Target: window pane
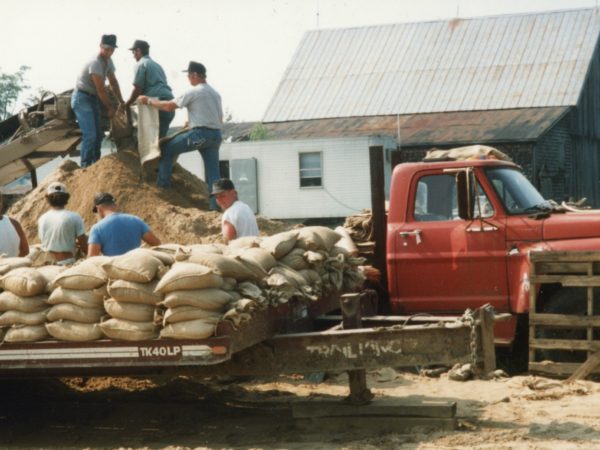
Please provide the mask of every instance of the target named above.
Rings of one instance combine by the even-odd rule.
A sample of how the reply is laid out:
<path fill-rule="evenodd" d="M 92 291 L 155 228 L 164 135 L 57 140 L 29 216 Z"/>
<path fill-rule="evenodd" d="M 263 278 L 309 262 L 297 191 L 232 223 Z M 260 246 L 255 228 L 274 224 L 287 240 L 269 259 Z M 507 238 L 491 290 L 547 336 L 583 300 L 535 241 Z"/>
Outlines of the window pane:
<path fill-rule="evenodd" d="M 300 187 L 322 186 L 321 157 L 321 152 L 312 152 L 310 153 L 299 153 L 299 159 Z"/>
<path fill-rule="evenodd" d="M 446 174 L 442 175 L 424 176 L 419 180 L 414 204 L 414 216 L 416 221 L 439 221 L 452 220 L 457 215 L 457 192 L 455 178 L 451 175 Z"/>

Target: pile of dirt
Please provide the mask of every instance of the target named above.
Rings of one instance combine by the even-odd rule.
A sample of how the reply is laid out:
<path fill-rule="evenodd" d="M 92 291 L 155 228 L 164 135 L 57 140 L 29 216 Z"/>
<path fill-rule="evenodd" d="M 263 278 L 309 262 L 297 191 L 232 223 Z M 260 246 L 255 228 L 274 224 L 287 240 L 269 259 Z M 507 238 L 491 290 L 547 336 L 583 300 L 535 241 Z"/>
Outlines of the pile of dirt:
<path fill-rule="evenodd" d="M 172 179 L 173 189 L 162 189 L 155 186 L 156 165 L 146 167 L 142 172 L 137 152 L 121 151 L 102 158 L 89 168 L 81 168 L 73 161 L 67 160 L 26 196 L 11 206 L 7 214 L 19 220 L 24 229 L 30 244 L 39 242 L 38 235 L 37 220 L 49 207 L 45 198 L 46 189 L 51 182 L 58 181 L 66 185 L 71 195 L 67 208 L 82 215 L 87 232 L 99 217 L 92 212 L 93 198 L 97 192 L 109 192 L 116 197 L 118 206 L 121 211 L 139 216 L 147 223 L 163 243 L 176 243 L 185 245 L 199 243 L 217 242 L 221 240 L 221 212 L 208 211 L 208 189 L 206 183 L 175 163 Z M 263 234 L 269 235 L 290 229 L 289 224 L 258 217 L 258 224 Z"/>

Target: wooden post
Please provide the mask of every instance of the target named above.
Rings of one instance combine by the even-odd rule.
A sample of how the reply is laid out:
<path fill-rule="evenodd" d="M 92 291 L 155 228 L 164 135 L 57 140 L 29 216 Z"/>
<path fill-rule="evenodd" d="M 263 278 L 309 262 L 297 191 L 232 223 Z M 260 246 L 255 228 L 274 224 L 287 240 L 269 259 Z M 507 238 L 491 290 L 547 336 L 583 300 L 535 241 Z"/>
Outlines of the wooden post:
<path fill-rule="evenodd" d="M 366 379 L 366 369 L 348 370 L 350 394 L 346 399 L 347 402 L 357 405 L 367 404 L 372 400 L 373 395 L 367 386 Z M 344 329 L 355 329 L 361 327 L 361 299 L 360 294 L 353 293 L 351 294 L 344 294 L 340 299 L 342 315 L 342 323 Z"/>
<path fill-rule="evenodd" d="M 374 262 L 376 267 L 381 273 L 381 282 L 383 289 L 387 291 L 386 249 L 386 235 L 387 221 L 385 207 L 384 170 L 383 151 L 383 146 L 371 146 L 369 149 L 371 192 L 373 237 L 375 242 L 374 257 Z"/>
<path fill-rule="evenodd" d="M 494 315 L 493 310 L 489 304 L 479 309 L 479 318 L 481 334 L 480 333 L 483 355 L 483 369 L 485 374 L 495 370 L 496 368 L 496 360 L 494 338 Z"/>

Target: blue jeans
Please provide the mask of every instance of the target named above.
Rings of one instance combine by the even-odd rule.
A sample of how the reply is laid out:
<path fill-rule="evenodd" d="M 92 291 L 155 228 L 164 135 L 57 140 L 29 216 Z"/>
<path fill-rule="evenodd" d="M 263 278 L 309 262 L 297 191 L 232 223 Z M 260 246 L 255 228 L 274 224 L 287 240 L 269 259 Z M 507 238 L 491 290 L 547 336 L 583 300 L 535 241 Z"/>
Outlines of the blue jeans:
<path fill-rule="evenodd" d="M 170 112 L 159 110 L 158 115 L 159 113 L 159 138 L 165 137 L 169 129 L 170 124 L 175 116 L 175 111 L 170 111 Z"/>
<path fill-rule="evenodd" d="M 190 130 L 175 137 L 165 145 L 161 152 L 157 182 L 158 186 L 166 188 L 171 187 L 171 177 L 173 164 L 179 155 L 191 151 L 198 150 L 202 156 L 205 168 L 205 181 L 208 185 L 209 192 L 211 192 L 213 182 L 220 178 L 219 163 L 219 150 L 222 139 L 221 131 L 202 127 L 198 127 Z M 216 209 L 215 199 L 211 197 L 211 208 Z"/>
<path fill-rule="evenodd" d="M 100 159 L 100 150 L 104 135 L 101 124 L 100 109 L 100 102 L 98 97 L 79 90 L 75 90 L 71 98 L 71 105 L 82 133 L 82 139 L 80 147 L 81 159 L 81 167 L 87 167 L 94 163 Z"/>

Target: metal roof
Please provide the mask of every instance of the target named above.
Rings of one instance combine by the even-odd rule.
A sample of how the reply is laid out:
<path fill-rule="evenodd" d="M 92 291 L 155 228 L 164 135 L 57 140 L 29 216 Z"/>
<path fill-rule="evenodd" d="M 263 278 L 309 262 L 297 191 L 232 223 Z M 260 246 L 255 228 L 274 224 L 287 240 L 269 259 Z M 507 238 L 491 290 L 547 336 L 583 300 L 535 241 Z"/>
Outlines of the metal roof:
<path fill-rule="evenodd" d="M 594 9 L 576 10 L 415 23 L 409 23 L 342 29 L 307 31 L 296 51 L 264 115 L 263 122 L 273 122 L 340 117 L 350 117 L 459 111 L 472 111 L 576 105 L 579 98 L 600 32 L 600 14 Z"/>

